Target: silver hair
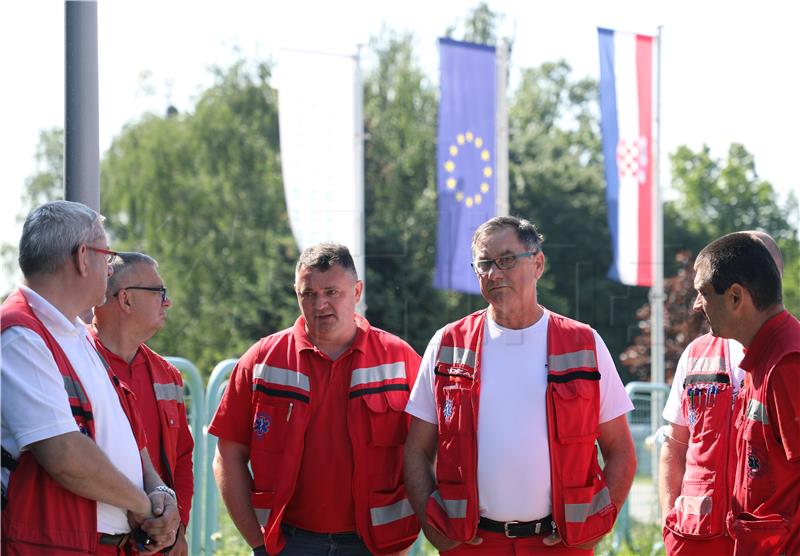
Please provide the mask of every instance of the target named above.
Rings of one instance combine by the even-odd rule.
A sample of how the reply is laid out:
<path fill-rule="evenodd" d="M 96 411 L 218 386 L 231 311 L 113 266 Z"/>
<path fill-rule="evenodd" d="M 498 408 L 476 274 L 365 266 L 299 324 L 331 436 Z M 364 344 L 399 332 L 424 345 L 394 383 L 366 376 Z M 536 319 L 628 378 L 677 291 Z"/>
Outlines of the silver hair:
<path fill-rule="evenodd" d="M 138 265 L 143 264 L 149 265 L 156 269 L 158 268 L 158 262 L 147 254 L 136 252 L 119 252 L 112 260 L 110 265 L 113 270 L 112 274 L 108 281 L 107 285 L 106 298 L 109 299 L 115 294 L 123 281 L 122 278 Z"/>
<path fill-rule="evenodd" d="M 77 248 L 82 244 L 87 244 L 100 238 L 104 232 L 102 224 L 105 217 L 85 205 L 76 202 L 59 200 L 46 203 L 34 209 L 25 220 L 20 241 L 18 262 L 23 275 L 27 277 L 42 274 L 48 274 L 57 271 Z"/>
<path fill-rule="evenodd" d="M 512 216 L 499 216 L 491 219 L 485 222 L 478 227 L 473 234 L 471 247 L 473 258 L 478 250 L 480 244 L 490 235 L 505 229 L 510 229 L 514 230 L 518 238 L 528 251 L 535 252 L 541 251 L 541 246 L 544 240 L 543 236 L 539 232 L 534 224 L 525 219 L 519 218 Z"/>

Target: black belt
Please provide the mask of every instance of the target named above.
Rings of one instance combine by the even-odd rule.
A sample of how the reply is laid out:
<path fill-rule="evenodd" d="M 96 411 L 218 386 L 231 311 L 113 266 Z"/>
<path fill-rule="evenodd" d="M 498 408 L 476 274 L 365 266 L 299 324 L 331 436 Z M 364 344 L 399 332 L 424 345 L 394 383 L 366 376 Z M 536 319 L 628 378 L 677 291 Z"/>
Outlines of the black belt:
<path fill-rule="evenodd" d="M 542 535 L 551 533 L 553 529 L 552 522 L 552 516 L 548 516 L 537 521 L 519 522 L 520 521 L 501 522 L 480 516 L 478 527 L 485 530 L 503 534 L 507 537 L 511 538 L 524 537 L 529 537 L 537 535 Z"/>
<path fill-rule="evenodd" d="M 98 540 L 99 544 L 105 545 L 109 545 L 119 547 L 123 547 L 128 541 L 130 537 L 130 533 L 120 534 L 114 534 L 98 533 Z"/>
<path fill-rule="evenodd" d="M 360 542 L 362 540 L 356 532 L 324 533 L 320 533 L 304 529 L 283 523 L 282 527 L 287 534 L 291 536 L 298 533 L 309 536 L 328 539 L 335 542 L 344 543 Z"/>

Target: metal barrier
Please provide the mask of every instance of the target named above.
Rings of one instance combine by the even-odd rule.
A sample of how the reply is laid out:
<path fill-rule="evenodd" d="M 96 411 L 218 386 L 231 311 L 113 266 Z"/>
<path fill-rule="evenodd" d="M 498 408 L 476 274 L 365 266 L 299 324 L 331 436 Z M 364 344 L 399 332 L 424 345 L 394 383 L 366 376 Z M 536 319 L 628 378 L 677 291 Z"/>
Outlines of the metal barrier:
<path fill-rule="evenodd" d="M 654 506 L 657 512 L 660 511 L 657 494 L 658 484 L 658 461 L 656 445 L 654 437 L 658 424 L 662 422 L 661 413 L 671 386 L 662 383 L 658 384 L 648 382 L 634 381 L 628 383 L 625 388 L 634 405 L 634 410 L 628 414 L 628 420 L 636 447 L 637 457 L 637 475 L 648 474 L 652 477 L 652 487 L 649 493 L 632 491 L 620 510 L 613 534 L 613 547 L 615 551 L 620 549 L 623 542 L 631 545 L 631 533 L 630 510 L 631 501 L 635 494 L 639 496 L 645 495 L 649 498 L 654 498 L 654 502 L 646 506 Z"/>
<path fill-rule="evenodd" d="M 207 420 L 205 393 L 202 376 L 196 367 L 189 360 L 179 357 L 164 357 L 182 373 L 184 380 L 185 399 L 189 424 L 194 438 L 193 461 L 197 470 L 196 462 L 201 461 L 204 455 L 205 439 L 203 435 L 196 432 L 202 430 Z M 201 537 L 202 516 L 198 516 L 198 511 L 190 513 L 190 519 L 186 536 L 191 547 L 201 547 Z M 204 489 L 204 478 L 202 473 L 194 473 L 194 500 L 201 499 L 198 495 L 202 496 Z"/>

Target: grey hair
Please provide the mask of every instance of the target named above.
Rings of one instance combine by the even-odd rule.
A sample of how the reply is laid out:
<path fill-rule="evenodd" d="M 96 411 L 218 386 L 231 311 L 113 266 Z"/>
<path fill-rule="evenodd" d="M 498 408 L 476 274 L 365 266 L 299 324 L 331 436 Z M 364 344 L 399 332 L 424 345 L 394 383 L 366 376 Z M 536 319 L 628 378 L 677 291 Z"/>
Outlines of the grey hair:
<path fill-rule="evenodd" d="M 157 261 L 148 255 L 137 252 L 119 252 L 112 260 L 110 265 L 114 272 L 108 280 L 106 296 L 109 300 L 117 291 L 123 281 L 122 278 L 129 274 L 131 270 L 140 264 L 145 264 L 157 269 L 158 265 Z"/>
<path fill-rule="evenodd" d="M 320 243 L 304 250 L 300 256 L 296 266 L 296 275 L 300 271 L 302 267 L 325 271 L 331 268 L 335 265 L 338 265 L 348 272 L 358 281 L 358 277 L 354 262 L 349 250 L 345 245 L 333 243 Z"/>
<path fill-rule="evenodd" d="M 23 275 L 28 277 L 40 274 L 48 274 L 57 271 L 77 248 L 82 244 L 87 244 L 100 238 L 104 232 L 102 224 L 105 217 L 83 204 L 70 201 L 59 200 L 46 203 L 34 209 L 25 220 L 20 241 L 18 262 Z"/>
<path fill-rule="evenodd" d="M 499 216 L 491 219 L 480 225 L 475 231 L 472 238 L 471 250 L 474 257 L 480 243 L 484 241 L 487 236 L 503 229 L 510 229 L 514 230 L 518 238 L 528 251 L 535 252 L 541 251 L 541 246 L 544 240 L 543 236 L 539 233 L 535 225 L 528 220 L 512 216 Z"/>

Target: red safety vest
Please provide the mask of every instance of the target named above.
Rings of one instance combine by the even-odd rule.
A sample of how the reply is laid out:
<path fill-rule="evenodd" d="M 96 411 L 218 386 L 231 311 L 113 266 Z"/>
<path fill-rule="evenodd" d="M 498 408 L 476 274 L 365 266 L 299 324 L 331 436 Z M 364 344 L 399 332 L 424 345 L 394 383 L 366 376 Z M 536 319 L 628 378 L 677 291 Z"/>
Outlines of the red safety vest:
<path fill-rule="evenodd" d="M 76 495 L 60 486 L 36 461 L 30 451 L 23 451 L 17 461 L 2 465 L 11 469 L 7 491 L 7 502 L 2 511 L 2 551 L 3 555 L 48 556 L 69 556 L 78 553 L 95 553 L 97 545 L 97 513 L 95 501 Z M 91 404 L 75 371 L 58 343 L 28 305 L 23 293 L 17 290 L 0 307 L 2 330 L 15 326 L 28 328 L 39 335 L 51 352 L 64 381 L 73 415 L 80 431 L 93 439 L 95 431 Z M 119 396 L 122 407 L 129 419 L 131 408 L 128 396 L 133 396 L 109 370 L 109 375 Z"/>
<path fill-rule="evenodd" d="M 400 551 L 412 545 L 419 533 L 419 523 L 406 495 L 402 472 L 403 450 L 410 418 L 404 412 L 418 369 L 407 369 L 405 363 L 407 346 L 399 341 L 386 341 L 388 334 L 370 326 L 362 318 L 361 327 L 367 335 L 365 351 L 353 350 L 348 409 L 348 433 L 354 461 L 353 491 L 357 532 L 372 553 L 382 554 Z M 252 411 L 253 427 L 250 445 L 250 461 L 254 477 L 251 501 L 264 532 L 267 553 L 276 554 L 284 548 L 286 540 L 280 526 L 285 509 L 293 494 L 303 454 L 305 433 L 310 417 L 309 404 L 314 395 L 305 360 L 308 356 L 296 343 L 292 328 L 262 339 L 253 373 Z"/>
<path fill-rule="evenodd" d="M 800 479 L 800 464 L 788 461 L 778 434 L 770 422 L 767 394 L 771 371 L 787 355 L 800 353 L 800 321 L 785 310 L 766 322 L 751 343 L 750 349 L 754 348 L 757 341 L 761 344 L 752 369 L 742 366 L 746 372 L 744 385 L 739 397 L 736 441 L 737 465 L 731 511 L 728 515 L 728 531 L 735 541 L 735 555 L 747 555 L 800 554 L 800 504 L 796 487 Z M 781 491 L 785 496 L 775 494 Z"/>
<path fill-rule="evenodd" d="M 159 411 L 159 416 L 162 444 L 160 454 L 150 454 L 151 460 L 160 459 L 164 476 L 162 478 L 168 486 L 174 489 L 175 485 L 173 473 L 177 460 L 177 448 L 181 411 L 185 412 L 183 389 L 183 385 L 179 371 L 162 357 L 142 343 L 139 348 L 144 356 L 153 385 L 154 394 Z M 98 349 L 102 355 L 107 357 L 107 348 L 101 343 L 99 338 L 93 329 L 89 327 L 90 332 L 97 343 Z M 192 503 L 190 498 L 187 503 Z"/>
<path fill-rule="evenodd" d="M 550 312 L 547 340 L 548 360 L 548 384 L 546 392 L 548 436 L 550 451 L 553 520 L 564 542 L 571 547 L 599 539 L 612 529 L 617 514 L 597 458 L 596 440 L 599 435 L 600 380 L 593 332 L 589 326 Z M 465 542 L 476 536 L 479 517 L 477 478 L 477 429 L 480 394 L 480 375 L 482 340 L 486 311 L 481 310 L 449 325 L 444 329 L 435 371 L 435 396 L 438 420 L 437 487 L 428 500 L 426 512 L 429 523 L 450 539 Z"/>
<path fill-rule="evenodd" d="M 688 345 L 686 376 L 681 395 L 681 410 L 690 432 L 686 456 L 685 471 L 680 495 L 666 518 L 666 530 L 683 538 L 682 549 L 694 554 L 703 549 L 704 541 L 727 534 L 724 520 L 729 508 L 734 465 L 732 460 L 733 396 L 733 373 L 727 340 L 706 333 Z M 698 540 L 698 545 L 686 541 Z M 731 541 L 730 552 L 734 549 Z"/>

